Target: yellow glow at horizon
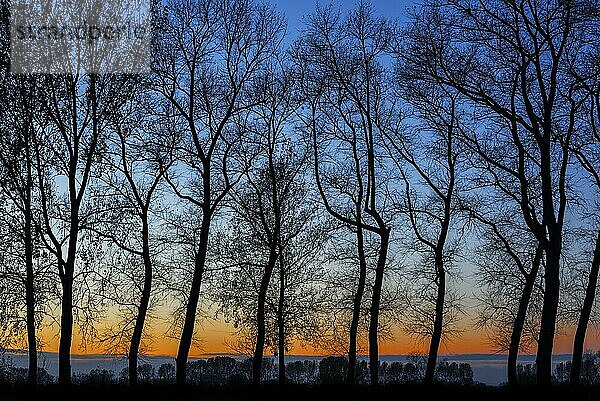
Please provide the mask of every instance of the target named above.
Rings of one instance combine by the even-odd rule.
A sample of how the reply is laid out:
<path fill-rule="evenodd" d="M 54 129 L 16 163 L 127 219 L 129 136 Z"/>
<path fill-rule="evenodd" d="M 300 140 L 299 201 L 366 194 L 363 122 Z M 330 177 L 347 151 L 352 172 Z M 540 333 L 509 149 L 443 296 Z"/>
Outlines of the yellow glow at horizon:
<path fill-rule="evenodd" d="M 233 332 L 232 326 L 222 321 L 204 321 L 199 329 L 200 347 L 191 349 L 189 358 L 194 358 L 214 354 L 231 354 L 232 350 L 226 345 L 226 341 L 233 341 Z M 489 354 L 494 352 L 487 340 L 485 333 L 465 329 L 461 335 L 446 343 L 441 345 L 440 354 Z M 423 353 L 427 351 L 428 342 L 418 343 L 402 333 L 396 333 L 394 341 L 380 341 L 380 355 L 404 355 L 415 352 Z M 153 340 L 151 348 L 144 354 L 158 356 L 173 356 L 177 355 L 178 340 L 165 335 L 167 325 L 154 325 L 152 336 Z M 567 354 L 571 352 L 572 348 L 573 330 L 569 330 L 556 337 L 553 353 L 560 354 Z M 81 338 L 76 332 L 73 339 L 72 354 L 106 354 L 105 350 L 97 344 L 88 344 L 85 348 L 81 346 Z M 43 351 L 58 352 L 58 332 L 46 329 L 39 333 L 45 345 Z M 590 328 L 586 340 L 586 349 L 596 350 L 600 349 L 600 330 Z M 316 351 L 310 347 L 303 347 L 299 344 L 294 344 L 290 354 L 295 355 L 317 356 L 326 354 L 323 350 Z M 535 349 L 530 351 L 534 353 Z"/>

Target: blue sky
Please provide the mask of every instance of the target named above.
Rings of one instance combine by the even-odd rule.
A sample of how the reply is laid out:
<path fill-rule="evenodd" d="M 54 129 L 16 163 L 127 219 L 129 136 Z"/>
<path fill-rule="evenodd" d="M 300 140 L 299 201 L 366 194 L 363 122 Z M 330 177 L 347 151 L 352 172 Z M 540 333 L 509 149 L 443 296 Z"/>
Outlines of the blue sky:
<path fill-rule="evenodd" d="M 269 2 L 275 6 L 286 15 L 288 22 L 288 34 L 292 37 L 297 36 L 301 25 L 302 17 L 311 14 L 315 9 L 317 4 L 324 5 L 332 4 L 337 7 L 339 7 L 343 10 L 350 10 L 356 5 L 357 1 L 352 0 L 348 1 L 340 0 L 269 0 Z M 407 9 L 417 6 L 422 2 L 419 0 L 415 1 L 411 0 L 372 0 L 371 3 L 376 10 L 377 14 L 384 15 L 392 19 L 396 18 L 401 19 L 407 16 Z"/>

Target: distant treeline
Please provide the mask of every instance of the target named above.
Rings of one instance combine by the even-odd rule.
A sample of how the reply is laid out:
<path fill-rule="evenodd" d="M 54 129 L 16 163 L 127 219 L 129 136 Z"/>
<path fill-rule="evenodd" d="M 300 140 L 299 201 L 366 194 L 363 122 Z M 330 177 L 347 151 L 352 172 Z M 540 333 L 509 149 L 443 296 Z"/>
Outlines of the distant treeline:
<path fill-rule="evenodd" d="M 252 378 L 252 358 L 242 359 L 223 356 L 187 362 L 187 383 L 195 386 L 206 387 L 235 386 L 251 384 Z M 348 367 L 348 358 L 341 356 L 331 356 L 318 360 L 302 360 L 286 363 L 286 379 L 289 383 L 305 385 L 335 385 L 345 383 Z M 415 358 L 412 362 L 383 362 L 380 366 L 380 379 L 382 384 L 416 384 L 422 381 L 425 370 L 424 362 Z M 84 373 L 75 373 L 72 380 L 74 384 L 87 386 L 126 385 L 129 381 L 128 368 L 123 368 L 118 374 L 113 370 L 97 368 Z M 438 364 L 436 371 L 436 382 L 441 384 L 462 385 L 474 385 L 472 368 L 469 364 L 443 361 Z M 138 383 L 143 384 L 169 385 L 175 383 L 175 366 L 170 363 L 164 363 L 157 367 L 147 363 L 138 365 Z M 28 375 L 28 368 L 13 367 L 9 359 L 2 359 L 0 365 L 0 384 L 26 384 Z M 262 383 L 276 383 L 278 379 L 278 366 L 272 358 L 263 359 Z M 367 361 L 357 362 L 356 384 L 366 385 L 369 383 L 369 373 Z M 56 383 L 56 378 L 48 373 L 46 369 L 38 368 L 39 385 L 46 385 Z"/>
<path fill-rule="evenodd" d="M 239 386 L 252 384 L 252 358 L 217 357 L 187 362 L 187 382 L 192 385 L 202 387 Z M 318 360 L 299 360 L 286 363 L 286 381 L 292 384 L 303 385 L 336 385 L 345 383 L 348 367 L 348 358 L 341 356 L 331 356 Z M 423 358 L 413 357 L 408 362 L 382 362 L 379 369 L 381 384 L 416 384 L 422 382 L 425 370 Z M 441 361 L 436 367 L 435 380 L 436 384 L 468 386 L 476 384 L 473 378 L 473 370 L 469 363 Z M 86 386 L 125 385 L 129 383 L 128 368 L 124 368 L 118 373 L 109 369 L 96 368 L 84 373 L 75 373 L 72 380 L 76 384 Z M 175 385 L 175 365 L 170 363 L 163 363 L 158 366 L 147 363 L 138 365 L 138 380 L 140 384 L 151 385 Z M 581 379 L 584 386 L 600 387 L 600 351 L 594 353 L 586 352 L 583 356 Z M 10 358 L 0 358 L 0 385 L 18 385 L 27 383 L 28 369 L 13 366 Z M 518 381 L 522 385 L 534 385 L 536 381 L 536 370 L 534 364 L 517 364 Z M 262 383 L 276 383 L 278 379 L 278 366 L 272 358 L 264 358 L 263 363 Z M 571 362 L 560 362 L 555 368 L 552 381 L 557 384 L 568 384 Z M 356 384 L 369 385 L 369 373 L 367 361 L 357 361 Z M 48 373 L 45 368 L 38 368 L 38 379 L 41 386 L 57 383 L 57 378 Z"/>
<path fill-rule="evenodd" d="M 187 383 L 199 387 L 240 386 L 252 384 L 252 358 L 217 357 L 187 362 Z M 331 356 L 318 360 L 300 360 L 286 363 L 286 381 L 292 384 L 303 385 L 337 385 L 345 383 L 348 367 L 348 358 L 341 356 Z M 379 369 L 380 384 L 417 384 L 422 382 L 425 371 L 424 359 L 412 356 L 408 362 L 382 362 Z M 435 380 L 436 384 L 469 386 L 475 384 L 472 367 L 469 363 L 442 361 L 436 367 Z M 124 368 L 118 373 L 112 370 L 98 368 L 82 373 L 74 373 L 72 383 L 85 386 L 127 385 L 129 381 L 128 368 Z M 165 363 L 158 366 L 146 363 L 138 366 L 138 383 L 148 385 L 175 385 L 175 364 Z M 581 383 L 586 386 L 600 386 L 600 352 L 583 354 Z M 27 383 L 28 369 L 12 365 L 10 358 L 1 358 L 0 363 L 0 385 L 18 385 Z M 518 382 L 523 385 L 532 385 L 536 383 L 535 364 L 517 364 Z M 278 383 L 278 366 L 272 358 L 264 358 L 261 381 L 265 383 Z M 554 370 L 553 382 L 559 384 L 568 384 L 571 365 L 571 361 L 559 363 Z M 362 385 L 370 384 L 367 360 L 357 361 L 356 383 Z M 38 368 L 38 383 L 43 386 L 57 383 L 57 378 L 49 374 L 45 368 Z"/>

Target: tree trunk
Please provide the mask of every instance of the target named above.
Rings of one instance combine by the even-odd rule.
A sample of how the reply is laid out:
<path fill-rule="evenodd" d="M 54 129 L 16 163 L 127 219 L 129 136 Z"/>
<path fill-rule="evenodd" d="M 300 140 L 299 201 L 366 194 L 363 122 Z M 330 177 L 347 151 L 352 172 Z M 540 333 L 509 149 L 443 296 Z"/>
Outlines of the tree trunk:
<path fill-rule="evenodd" d="M 206 206 L 203 211 L 201 227 L 199 248 L 195 256 L 195 260 L 194 271 L 190 291 L 190 295 L 186 307 L 186 312 L 184 324 L 182 331 L 176 359 L 176 382 L 177 386 L 182 387 L 186 385 L 186 372 L 188 358 L 193 336 L 197 309 L 200 294 L 200 290 L 205 264 L 208 245 L 208 240 L 212 215 Z"/>
<path fill-rule="evenodd" d="M 24 226 L 25 244 L 26 279 L 26 317 L 28 344 L 28 384 L 33 387 L 37 386 L 38 376 L 38 362 L 36 332 L 35 315 L 35 291 L 34 280 L 33 257 L 33 244 L 32 221 L 31 198 L 31 191 L 33 184 L 32 180 L 28 141 L 27 142 L 27 157 L 28 169 L 27 184 L 25 196 L 25 222 Z"/>
<path fill-rule="evenodd" d="M 595 246 L 592 264 L 589 275 L 584 301 L 580 315 L 574 340 L 572 361 L 570 375 L 570 384 L 573 386 L 579 386 L 584 345 L 586 333 L 594 301 L 598 280 L 598 276 L 600 269 L 600 232 L 599 230 Z"/>
<path fill-rule="evenodd" d="M 538 246 L 532 265 L 530 273 L 525 278 L 525 284 L 520 298 L 517 312 L 512 330 L 508 353 L 507 364 L 507 374 L 509 386 L 514 387 L 518 384 L 517 377 L 517 362 L 522 334 L 524 326 L 528 308 L 543 254 L 542 248 Z"/>
<path fill-rule="evenodd" d="M 79 233 L 78 212 L 78 202 L 73 198 L 74 191 L 70 191 L 72 197 L 71 202 L 72 206 L 71 217 L 71 222 L 68 253 L 66 262 L 59 261 L 64 269 L 61 278 L 62 291 L 61 318 L 59 348 L 59 384 L 67 387 L 71 385 L 72 380 L 71 359 L 70 361 L 73 330 L 73 297 L 74 269 L 76 257 L 77 238 Z"/>
<path fill-rule="evenodd" d="M 257 336 L 252 363 L 252 381 L 254 385 L 259 385 L 261 380 L 261 372 L 266 332 L 265 321 L 265 307 L 268 288 L 275 265 L 278 257 L 276 247 L 272 246 L 270 250 L 268 262 L 265 271 L 261 280 L 261 284 L 259 290 L 257 308 Z"/>
<path fill-rule="evenodd" d="M 71 363 L 70 359 L 71 351 L 73 324 L 73 274 L 72 270 L 69 266 L 65 266 L 65 274 L 61 278 L 62 292 L 61 315 L 60 337 L 59 346 L 59 384 L 66 386 L 70 386 L 71 382 Z"/>
<path fill-rule="evenodd" d="M 552 355 L 559 299 L 560 287 L 560 261 L 562 242 L 560 234 L 556 232 L 556 227 L 550 233 L 550 240 L 546 250 L 545 248 L 546 261 L 544 280 L 545 284 L 541 322 L 536 359 L 536 366 L 537 384 L 542 387 L 546 387 L 551 385 L 552 377 Z"/>
<path fill-rule="evenodd" d="M 446 289 L 446 273 L 444 263 L 444 249 L 448 234 L 451 221 L 451 203 L 454 190 L 454 163 L 451 156 L 452 152 L 452 131 L 450 129 L 448 143 L 448 165 L 450 168 L 450 180 L 447 195 L 444 199 L 444 215 L 437 240 L 434 250 L 435 256 L 435 268 L 436 278 L 435 283 L 437 287 L 433 333 L 432 333 L 429 350 L 424 381 L 424 385 L 431 385 L 434 381 L 439 349 L 443 332 L 443 324 Z"/>
<path fill-rule="evenodd" d="M 382 228 L 380 236 L 381 241 L 376 270 L 370 314 L 369 335 L 369 363 L 371 386 L 377 386 L 379 382 L 378 339 L 378 327 L 382 287 L 389 243 L 390 228 Z"/>
<path fill-rule="evenodd" d="M 440 248 L 436 255 L 437 285 L 437 290 L 434 323 L 434 327 L 430 343 L 429 351 L 424 381 L 425 385 L 429 385 L 433 384 L 435 376 L 435 371 L 437 363 L 437 359 L 442 335 L 444 306 L 446 290 L 446 273 L 443 264 L 443 258 L 442 251 Z"/>
<path fill-rule="evenodd" d="M 278 308 L 278 359 L 278 378 L 280 386 L 285 386 L 286 379 L 285 372 L 285 321 L 284 316 L 285 298 L 285 272 L 281 247 L 280 246 L 279 259 L 279 272 L 280 286 Z"/>
<path fill-rule="evenodd" d="M 31 254 L 29 253 L 26 257 L 27 270 L 26 277 L 26 316 L 27 326 L 28 348 L 28 384 L 33 387 L 37 386 L 38 367 L 37 343 L 36 336 L 35 313 L 34 278 Z"/>
<path fill-rule="evenodd" d="M 285 374 L 285 328 L 284 323 L 283 314 L 281 311 L 278 316 L 278 376 L 279 386 L 285 386 L 286 379 Z"/>
<path fill-rule="evenodd" d="M 129 383 L 131 387 L 137 386 L 138 382 L 137 366 L 138 364 L 138 357 L 144 325 L 147 314 L 151 292 L 153 268 L 150 255 L 149 238 L 149 232 L 147 214 L 142 215 L 142 253 L 144 265 L 144 280 L 139 308 L 134 329 L 131 340 L 128 358 L 129 362 Z"/>
<path fill-rule="evenodd" d="M 546 258 L 544 277 L 544 293 L 536 362 L 536 373 L 538 386 L 547 387 L 551 385 L 552 379 L 552 356 L 560 292 L 560 265 L 562 250 L 562 222 L 557 221 L 555 212 L 554 197 L 555 193 L 552 177 L 551 138 L 553 134 L 550 125 L 546 120 L 543 127 L 543 138 L 537 140 L 540 152 L 540 169 L 542 204 L 542 213 L 548 239 L 541 237 L 546 234 L 538 234 L 540 242 L 544 244 L 544 251 Z"/>
<path fill-rule="evenodd" d="M 352 387 L 355 383 L 356 379 L 357 347 L 357 339 L 361 308 L 366 282 L 366 272 L 367 268 L 366 263 L 366 259 L 364 247 L 364 236 L 363 229 L 357 226 L 357 243 L 359 263 L 359 278 L 357 288 L 354 299 L 353 304 L 352 320 L 349 332 L 348 370 L 347 375 L 347 384 Z"/>
<path fill-rule="evenodd" d="M 285 331 L 283 315 L 281 312 L 279 317 L 278 315 L 278 329 L 279 333 L 278 350 L 278 377 L 279 385 L 283 387 L 286 383 L 285 368 Z"/>
<path fill-rule="evenodd" d="M 62 270 L 60 276 L 62 288 L 61 316 L 59 350 L 59 384 L 69 387 L 72 381 L 71 359 L 70 361 L 73 330 L 73 290 L 77 243 L 79 231 L 79 202 L 77 199 L 75 187 L 75 179 L 76 165 L 70 167 L 72 174 L 69 178 L 71 210 L 69 237 L 67 259 L 65 263 L 59 255 L 59 264 L 61 264 Z"/>

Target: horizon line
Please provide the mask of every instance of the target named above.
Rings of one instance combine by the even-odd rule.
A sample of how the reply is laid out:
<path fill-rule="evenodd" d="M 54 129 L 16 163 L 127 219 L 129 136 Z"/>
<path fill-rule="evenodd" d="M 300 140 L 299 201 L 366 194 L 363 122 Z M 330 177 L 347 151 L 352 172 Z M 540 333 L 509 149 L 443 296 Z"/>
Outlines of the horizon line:
<path fill-rule="evenodd" d="M 239 353 L 233 353 L 216 352 L 212 353 L 206 353 L 190 356 L 189 359 L 202 359 L 220 356 L 242 357 L 245 356 L 251 358 L 251 356 Z M 118 359 L 128 359 L 127 355 L 106 354 L 98 353 L 83 354 L 79 353 L 70 353 L 71 357 L 82 357 L 86 358 L 95 357 L 108 357 Z M 446 354 L 439 354 L 439 357 L 454 356 L 502 356 L 507 357 L 509 353 L 448 353 Z M 348 356 L 345 354 L 321 354 L 317 355 L 301 354 L 286 354 L 285 357 L 323 358 L 333 356 Z M 28 351 L 25 349 L 6 349 L 0 352 L 2 356 L 7 353 L 27 355 Z M 142 355 L 140 353 L 139 358 L 171 358 L 176 359 L 175 355 L 160 354 Z M 400 356 L 405 357 L 414 356 L 414 354 L 382 354 L 378 357 L 396 357 Z M 58 351 L 38 351 L 38 354 L 46 354 L 59 355 Z M 573 353 L 559 353 L 551 355 L 556 356 L 571 356 Z M 536 356 L 535 352 L 534 353 L 519 354 L 519 357 L 524 356 Z M 368 357 L 368 354 L 357 354 L 357 357 Z M 276 355 L 268 355 L 267 357 L 276 357 Z M 425 357 L 428 355 L 424 354 L 421 356 Z"/>

